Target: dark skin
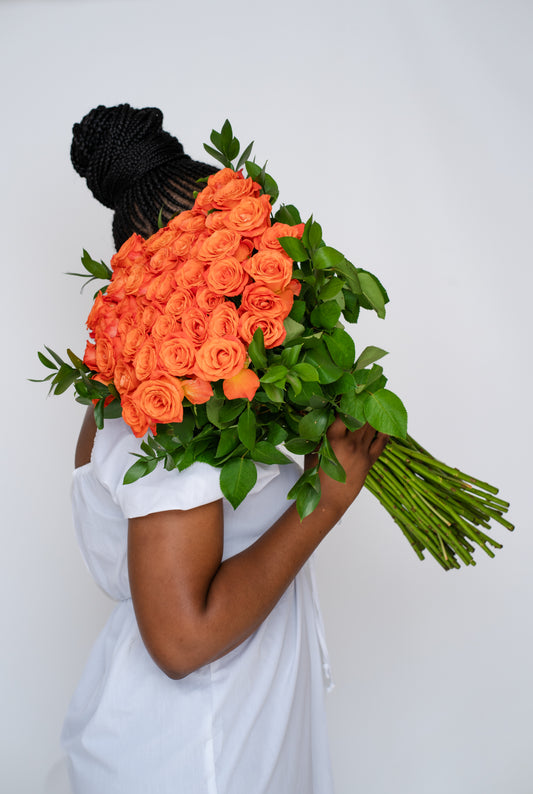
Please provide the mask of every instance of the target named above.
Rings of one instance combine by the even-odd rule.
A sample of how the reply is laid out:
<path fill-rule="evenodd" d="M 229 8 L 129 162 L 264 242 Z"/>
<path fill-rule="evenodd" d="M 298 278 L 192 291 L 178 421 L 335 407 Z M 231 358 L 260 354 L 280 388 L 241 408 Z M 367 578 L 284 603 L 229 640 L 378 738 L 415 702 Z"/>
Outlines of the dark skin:
<path fill-rule="evenodd" d="M 319 505 L 311 515 L 300 521 L 294 504 L 252 545 L 238 554 L 222 562 L 223 540 L 223 516 L 221 499 L 187 511 L 173 510 L 160 512 L 129 520 L 128 543 L 128 565 L 133 604 L 142 639 L 155 662 L 170 678 L 178 679 L 226 654 L 253 633 L 269 614 L 306 561 L 352 503 L 363 487 L 368 472 L 385 447 L 389 437 L 367 425 L 355 432 L 348 431 L 340 419 L 336 419 L 327 434 L 336 455 L 346 472 L 346 483 L 340 483 L 320 472 L 322 494 Z M 96 429 L 92 409 L 88 409 L 76 448 L 75 467 L 89 462 Z M 314 464 L 313 456 L 306 456 L 306 466 Z"/>

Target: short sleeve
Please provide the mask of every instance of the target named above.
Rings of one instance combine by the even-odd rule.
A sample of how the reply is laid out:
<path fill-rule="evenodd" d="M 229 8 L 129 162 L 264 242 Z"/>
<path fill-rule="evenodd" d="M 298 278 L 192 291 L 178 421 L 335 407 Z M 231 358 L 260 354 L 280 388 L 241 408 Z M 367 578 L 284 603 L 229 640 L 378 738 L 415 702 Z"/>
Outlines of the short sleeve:
<path fill-rule="evenodd" d="M 158 465 L 153 472 L 133 483 L 123 485 L 124 474 L 136 460 L 131 453 L 140 453 L 141 439 L 137 439 L 122 418 L 105 420 L 104 428 L 97 431 L 93 451 L 92 460 L 95 476 L 109 492 L 113 500 L 120 508 L 126 518 L 138 517 L 161 511 L 176 509 L 187 510 L 223 498 L 219 483 L 220 469 L 198 461 L 180 473 L 178 469 L 167 471 L 162 465 Z"/>

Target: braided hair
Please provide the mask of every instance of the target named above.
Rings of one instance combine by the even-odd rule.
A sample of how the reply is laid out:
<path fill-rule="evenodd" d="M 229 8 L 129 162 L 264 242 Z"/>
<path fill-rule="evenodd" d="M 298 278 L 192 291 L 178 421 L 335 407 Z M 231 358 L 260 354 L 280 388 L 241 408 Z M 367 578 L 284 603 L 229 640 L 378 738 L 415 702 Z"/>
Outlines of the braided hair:
<path fill-rule="evenodd" d="M 117 250 L 135 231 L 146 238 L 155 232 L 160 211 L 165 224 L 175 213 L 191 208 L 193 203 L 193 191 L 198 188 L 196 180 L 214 173 L 217 169 L 186 156 L 180 141 L 162 129 L 163 113 L 157 108 L 134 109 L 128 103 L 113 107 L 99 106 L 90 111 L 80 122 L 74 125 L 71 152 L 72 163 L 78 174 L 86 179 L 89 188 L 97 200 L 114 211 L 113 236 Z"/>

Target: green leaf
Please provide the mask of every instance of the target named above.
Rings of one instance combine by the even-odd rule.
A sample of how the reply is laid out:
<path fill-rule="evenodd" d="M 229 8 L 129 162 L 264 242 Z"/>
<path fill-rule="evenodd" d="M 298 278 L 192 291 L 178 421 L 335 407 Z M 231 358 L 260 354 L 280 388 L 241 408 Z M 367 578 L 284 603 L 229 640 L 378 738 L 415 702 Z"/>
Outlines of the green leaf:
<path fill-rule="evenodd" d="M 37 354 L 40 361 L 44 366 L 50 369 L 56 370 L 57 368 L 56 364 L 55 364 L 47 358 L 40 352 L 37 353 Z"/>
<path fill-rule="evenodd" d="M 96 403 L 94 407 L 94 416 L 96 425 L 98 429 L 102 429 L 104 425 L 104 418 L 103 414 L 104 402 L 105 398 L 101 397 Z"/>
<path fill-rule="evenodd" d="M 233 161 L 238 155 L 240 150 L 240 143 L 238 139 L 234 138 L 231 142 L 226 148 L 226 152 L 229 160 Z"/>
<path fill-rule="evenodd" d="M 373 393 L 368 393 L 368 398 L 364 404 L 364 412 L 366 420 L 377 431 L 401 438 L 406 438 L 407 430 L 407 412 L 403 404 L 398 396 L 392 392 L 386 389 L 381 389 Z"/>
<path fill-rule="evenodd" d="M 195 426 L 195 422 L 194 415 L 190 409 L 185 409 L 182 422 L 172 424 L 172 431 L 174 435 L 179 441 L 179 442 L 185 446 L 189 444 L 193 437 Z"/>
<path fill-rule="evenodd" d="M 328 458 L 320 457 L 319 462 L 320 467 L 328 476 L 337 481 L 342 483 L 346 482 L 346 472 L 338 460 L 332 460 Z"/>
<path fill-rule="evenodd" d="M 262 387 L 264 391 L 267 395 L 270 401 L 277 403 L 284 403 L 284 394 L 283 390 L 273 384 L 267 383 L 263 383 Z"/>
<path fill-rule="evenodd" d="M 357 420 L 359 423 L 364 424 L 366 420 L 364 407 L 369 395 L 365 393 L 357 396 L 354 390 L 353 392 L 347 392 L 342 396 L 339 407 L 341 412 Z"/>
<path fill-rule="evenodd" d="M 317 327 L 329 329 L 334 328 L 340 317 L 341 311 L 340 307 L 336 301 L 332 300 L 317 305 L 311 312 L 311 322 Z"/>
<path fill-rule="evenodd" d="M 221 430 L 219 442 L 217 446 L 216 453 L 216 457 L 224 457 L 237 447 L 239 442 L 238 437 L 238 432 L 236 427 L 232 427 Z"/>
<path fill-rule="evenodd" d="M 233 137 L 233 133 L 231 125 L 228 119 L 226 119 L 222 127 L 220 135 L 221 147 L 227 148 L 231 142 Z"/>
<path fill-rule="evenodd" d="M 343 314 L 346 320 L 351 323 L 357 323 L 360 311 L 360 304 L 357 296 L 345 288 L 342 293 L 345 301 L 345 307 L 343 311 Z"/>
<path fill-rule="evenodd" d="M 219 414 L 224 402 L 224 398 L 218 398 L 213 395 L 205 405 L 209 422 L 220 428 L 222 423 L 221 422 Z"/>
<path fill-rule="evenodd" d="M 257 462 L 267 464 L 286 464 L 292 461 L 273 445 L 267 441 L 263 440 L 258 442 L 251 453 L 252 459 Z"/>
<path fill-rule="evenodd" d="M 288 348 L 284 348 L 281 354 L 281 361 L 286 367 L 291 368 L 296 364 L 297 364 L 302 346 L 302 344 L 297 344 Z"/>
<path fill-rule="evenodd" d="M 284 322 L 284 326 L 286 331 L 286 336 L 284 342 L 286 343 L 298 338 L 303 334 L 305 330 L 305 326 L 300 323 L 295 321 L 290 316 L 285 318 Z"/>
<path fill-rule="evenodd" d="M 219 411 L 219 421 L 223 424 L 232 423 L 245 409 L 249 404 L 249 400 L 242 398 L 231 400 L 226 400 Z"/>
<path fill-rule="evenodd" d="M 249 159 L 253 146 L 253 140 L 246 148 L 243 152 L 237 164 L 236 169 L 238 171 L 244 166 L 245 162 Z"/>
<path fill-rule="evenodd" d="M 264 375 L 260 379 L 262 384 L 267 383 L 274 383 L 283 382 L 283 385 L 287 374 L 288 370 L 286 366 L 280 364 L 278 365 L 273 365 L 267 369 Z"/>
<path fill-rule="evenodd" d="M 255 414 L 251 409 L 249 403 L 247 409 L 247 410 L 242 413 L 237 424 L 239 438 L 246 448 L 250 450 L 254 448 L 256 441 L 256 418 Z"/>
<path fill-rule="evenodd" d="M 367 346 L 359 356 L 355 364 L 355 369 L 358 370 L 363 369 L 376 361 L 387 355 L 387 351 L 375 346 Z"/>
<path fill-rule="evenodd" d="M 164 225 L 163 212 L 163 207 L 161 207 L 158 214 L 157 224 L 158 228 L 159 229 L 163 228 L 165 224 Z"/>
<path fill-rule="evenodd" d="M 322 241 L 322 228 L 318 222 L 313 222 L 310 227 L 308 235 L 309 244 L 312 249 L 317 249 L 321 245 Z"/>
<path fill-rule="evenodd" d="M 325 407 L 320 409 L 313 409 L 302 417 L 299 423 L 299 430 L 302 438 L 313 440 L 318 440 L 325 432 L 331 422 L 332 414 L 330 410 Z"/>
<path fill-rule="evenodd" d="M 53 390 L 55 395 L 59 395 L 65 392 L 79 377 L 78 371 L 65 364 L 63 364 L 59 369 L 53 381 Z"/>
<path fill-rule="evenodd" d="M 293 303 L 290 314 L 291 319 L 292 319 L 298 323 L 301 323 L 304 317 L 306 309 L 306 302 L 303 300 L 295 300 Z"/>
<path fill-rule="evenodd" d="M 296 499 L 296 505 L 297 511 L 301 520 L 305 519 L 309 515 L 311 514 L 318 505 L 321 495 L 311 484 L 304 484 L 299 490 Z"/>
<path fill-rule="evenodd" d="M 285 442 L 284 447 L 290 452 L 297 455 L 303 455 L 314 452 L 316 446 L 316 441 L 297 437 Z"/>
<path fill-rule="evenodd" d="M 334 363 L 326 347 L 324 342 L 321 342 L 319 347 L 310 350 L 305 353 L 305 361 L 311 364 L 317 369 L 320 383 L 325 384 L 331 383 L 339 379 L 343 374 L 343 370 Z"/>
<path fill-rule="evenodd" d="M 318 399 L 323 400 L 322 389 L 319 383 L 315 382 L 302 382 L 302 391 L 297 396 L 289 385 L 288 394 L 288 399 L 292 402 L 299 406 L 308 407 L 308 406 L 317 407 L 311 403 L 315 397 Z M 320 408 L 323 403 L 321 402 Z"/>
<path fill-rule="evenodd" d="M 73 365 L 77 368 L 85 371 L 88 369 L 81 359 L 73 353 L 73 351 L 67 348 L 67 354 Z"/>
<path fill-rule="evenodd" d="M 94 260 L 84 248 L 81 261 L 86 270 L 95 278 L 107 280 L 110 280 L 112 276 L 112 270 L 102 261 L 98 262 Z"/>
<path fill-rule="evenodd" d="M 324 334 L 324 341 L 335 364 L 345 370 L 351 369 L 354 363 L 355 355 L 355 345 L 353 340 L 347 332 L 340 328 L 336 328 L 329 334 Z"/>
<path fill-rule="evenodd" d="M 288 236 L 289 237 L 280 237 L 279 242 L 284 250 L 294 261 L 301 262 L 306 261 L 309 257 L 308 253 L 301 241 L 297 238 Z"/>
<path fill-rule="evenodd" d="M 300 379 L 296 376 L 289 373 L 286 379 L 293 391 L 296 396 L 300 394 L 302 390 L 302 384 Z"/>
<path fill-rule="evenodd" d="M 344 277 L 351 291 L 356 294 L 361 294 L 361 287 L 357 269 L 356 269 L 352 263 L 345 259 L 334 267 L 335 271 L 339 274 Z"/>
<path fill-rule="evenodd" d="M 60 366 L 66 364 L 59 356 L 59 355 L 55 353 L 52 349 L 47 346 L 45 346 L 45 348 L 48 352 Z"/>
<path fill-rule="evenodd" d="M 340 264 L 345 261 L 344 255 L 339 251 L 329 246 L 324 246 L 319 248 L 314 252 L 312 260 L 314 266 L 318 269 L 335 269 Z"/>
<path fill-rule="evenodd" d="M 317 381 L 318 383 L 319 377 L 318 372 L 316 368 L 307 362 L 299 362 L 293 366 L 291 371 L 297 375 L 301 380 L 308 382 Z"/>
<path fill-rule="evenodd" d="M 123 484 L 129 484 L 152 472 L 157 467 L 157 459 L 138 458 L 140 459 L 128 469 L 123 479 Z"/>
<path fill-rule="evenodd" d="M 368 389 L 370 385 L 374 384 L 377 380 L 381 378 L 383 374 L 383 369 L 380 365 L 374 364 L 370 370 L 367 369 L 363 370 L 356 370 L 353 375 L 355 386 L 356 395 L 357 394 Z M 374 391 L 378 390 L 374 386 Z"/>
<path fill-rule="evenodd" d="M 274 422 L 270 423 L 269 422 L 267 439 L 272 445 L 277 446 L 284 442 L 287 437 L 288 433 L 286 429 L 281 425 Z"/>
<path fill-rule="evenodd" d="M 344 286 L 344 281 L 335 276 L 330 278 L 320 290 L 318 296 L 319 300 L 326 301 L 334 299 L 342 290 Z"/>
<path fill-rule="evenodd" d="M 105 406 L 103 410 L 103 414 L 106 419 L 117 418 L 122 417 L 122 408 L 120 400 L 115 398 L 109 404 Z"/>
<path fill-rule="evenodd" d="M 237 508 L 255 484 L 257 480 L 257 470 L 255 464 L 249 458 L 240 458 L 230 460 L 222 467 L 220 475 L 220 486 L 223 494 L 234 508 Z"/>
<path fill-rule="evenodd" d="M 248 350 L 252 363 L 256 369 L 265 369 L 267 365 L 266 349 L 265 349 L 263 332 L 261 328 L 257 328 L 249 345 Z"/>
<path fill-rule="evenodd" d="M 221 133 L 213 129 L 210 135 L 210 139 L 214 146 L 220 151 L 222 151 L 222 146 L 223 146 Z"/>
<path fill-rule="evenodd" d="M 385 300 L 379 284 L 373 275 L 365 271 L 359 271 L 358 274 L 360 284 L 363 296 L 367 299 L 371 306 L 376 312 L 381 319 L 385 318 Z"/>
<path fill-rule="evenodd" d="M 293 205 L 282 205 L 275 214 L 274 219 L 277 222 L 284 223 L 291 226 L 301 223 L 301 217 L 297 208 Z"/>
<path fill-rule="evenodd" d="M 220 153 L 215 149 L 204 143 L 203 146 L 206 152 L 212 156 L 215 159 L 220 162 L 223 166 L 227 167 L 231 167 L 231 164 L 226 156 Z"/>

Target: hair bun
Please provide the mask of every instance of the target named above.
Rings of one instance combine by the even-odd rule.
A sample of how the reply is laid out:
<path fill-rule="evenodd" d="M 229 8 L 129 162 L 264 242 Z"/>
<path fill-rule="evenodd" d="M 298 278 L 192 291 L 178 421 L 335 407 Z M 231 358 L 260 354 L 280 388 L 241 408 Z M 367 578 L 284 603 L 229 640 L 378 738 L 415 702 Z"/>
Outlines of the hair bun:
<path fill-rule="evenodd" d="M 177 139 L 162 130 L 163 113 L 157 108 L 134 109 L 128 103 L 113 107 L 99 106 L 90 111 L 80 122 L 74 125 L 71 152 L 72 163 L 78 174 L 86 179 L 89 188 L 96 199 L 113 210 L 123 194 L 149 171 L 170 160 L 184 156 L 183 148 Z"/>

